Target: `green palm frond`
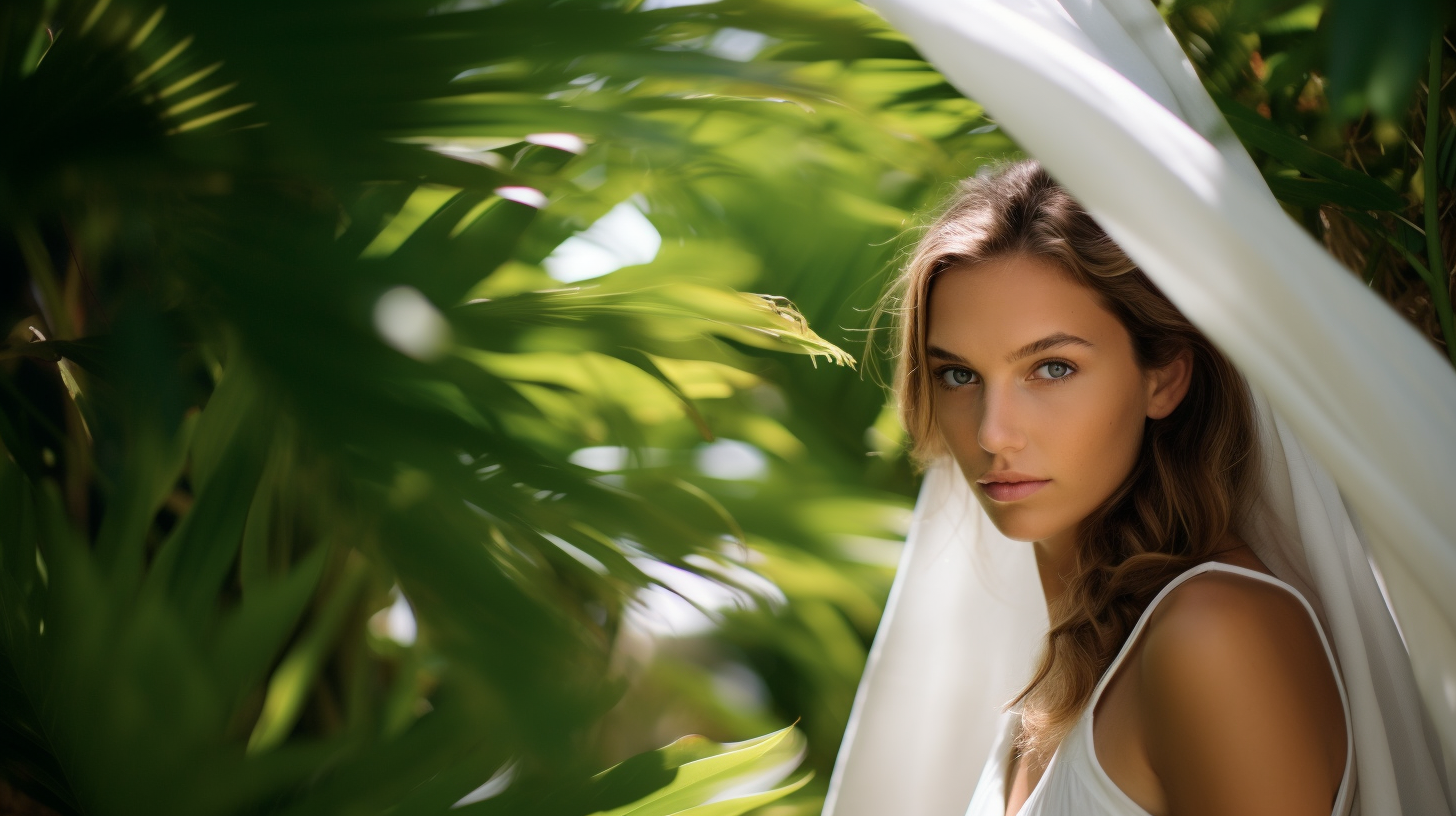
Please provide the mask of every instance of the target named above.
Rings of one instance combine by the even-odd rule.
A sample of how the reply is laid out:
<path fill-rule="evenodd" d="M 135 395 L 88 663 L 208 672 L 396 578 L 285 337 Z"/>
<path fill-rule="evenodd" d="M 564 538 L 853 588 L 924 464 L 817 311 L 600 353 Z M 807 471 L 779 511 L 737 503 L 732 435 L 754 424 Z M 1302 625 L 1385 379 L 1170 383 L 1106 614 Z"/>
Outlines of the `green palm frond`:
<path fill-rule="evenodd" d="M 0 354 L 0 525 L 4 778 L 58 812 L 257 813 L 442 812 L 507 765 L 518 769 L 509 792 L 470 807 L 587 814 L 601 761 L 584 737 L 622 694 L 613 647 L 654 562 L 735 582 L 723 552 L 762 534 L 740 524 L 738 487 L 691 465 L 699 440 L 744 437 L 795 469 L 808 445 L 853 462 L 881 396 L 855 379 L 846 334 L 907 222 L 952 156 L 941 143 L 981 118 L 870 13 L 853 3 L 737 2 L 647 10 L 609 2 L 171 3 L 65 1 L 11 3 L 0 27 L 0 107 L 17 126 L 0 133 L 0 197 L 11 331 Z M 652 260 L 569 286 L 548 276 L 553 252 L 625 201 L 646 215 L 662 246 Z M 705 813 L 740 813 L 798 788 L 702 805 L 720 786 L 672 787 L 685 770 L 618 784 L 616 807 L 637 800 Z M 847 392 L 834 419 L 773 419 L 750 407 L 754 399 L 816 400 L 815 389 Z M 576 450 L 620 446 L 628 466 L 606 472 L 576 464 Z M 715 757 L 734 768 L 790 738 L 783 734 Z M 380 623 L 399 610 L 418 625 L 405 636 Z M 795 367 L 782 352 L 833 365 Z M 765 526 L 792 537 L 809 524 Z"/>

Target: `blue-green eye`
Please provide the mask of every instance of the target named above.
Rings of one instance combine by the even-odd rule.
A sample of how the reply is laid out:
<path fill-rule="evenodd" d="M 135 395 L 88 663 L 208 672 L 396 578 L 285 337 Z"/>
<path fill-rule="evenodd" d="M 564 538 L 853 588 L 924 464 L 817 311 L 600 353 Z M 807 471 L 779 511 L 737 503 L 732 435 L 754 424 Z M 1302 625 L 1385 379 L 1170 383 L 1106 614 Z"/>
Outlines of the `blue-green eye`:
<path fill-rule="evenodd" d="M 1073 372 L 1071 366 L 1063 362 L 1057 361 L 1053 361 L 1042 364 L 1036 371 L 1042 373 L 1043 377 L 1047 379 L 1057 380 L 1065 378 Z"/>
<path fill-rule="evenodd" d="M 939 377 L 943 385 L 949 388 L 956 388 L 973 383 L 976 377 L 975 373 L 965 368 L 954 367 L 945 369 L 940 373 Z"/>

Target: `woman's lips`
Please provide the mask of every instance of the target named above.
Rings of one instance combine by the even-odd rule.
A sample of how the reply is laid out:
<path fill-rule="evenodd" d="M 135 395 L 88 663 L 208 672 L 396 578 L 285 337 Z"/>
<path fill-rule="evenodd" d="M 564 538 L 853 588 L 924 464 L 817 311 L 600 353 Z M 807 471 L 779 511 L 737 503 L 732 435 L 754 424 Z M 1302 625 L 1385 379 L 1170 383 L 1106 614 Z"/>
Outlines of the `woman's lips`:
<path fill-rule="evenodd" d="M 1023 499 L 1035 493 L 1049 483 L 1049 480 L 1029 480 L 1010 482 L 995 481 L 978 483 L 985 494 L 995 502 L 1011 502 Z"/>

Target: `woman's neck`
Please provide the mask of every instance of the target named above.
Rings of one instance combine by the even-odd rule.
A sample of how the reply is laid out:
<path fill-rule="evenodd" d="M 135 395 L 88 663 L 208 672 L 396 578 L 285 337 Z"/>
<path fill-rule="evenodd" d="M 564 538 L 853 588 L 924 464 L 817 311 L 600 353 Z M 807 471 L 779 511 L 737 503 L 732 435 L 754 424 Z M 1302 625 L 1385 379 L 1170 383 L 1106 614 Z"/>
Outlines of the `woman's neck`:
<path fill-rule="evenodd" d="M 1075 530 L 1070 530 L 1033 543 L 1039 575 L 1049 612 L 1066 590 L 1067 580 L 1074 572 L 1076 565 L 1075 549 L 1076 543 Z"/>

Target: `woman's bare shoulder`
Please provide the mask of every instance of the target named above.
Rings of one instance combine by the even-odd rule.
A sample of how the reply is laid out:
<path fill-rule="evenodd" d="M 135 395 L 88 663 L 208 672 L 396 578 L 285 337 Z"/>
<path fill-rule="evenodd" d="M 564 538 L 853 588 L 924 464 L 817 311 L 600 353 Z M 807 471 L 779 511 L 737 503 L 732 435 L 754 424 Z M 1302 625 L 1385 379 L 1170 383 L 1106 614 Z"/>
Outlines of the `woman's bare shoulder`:
<path fill-rule="evenodd" d="M 1193 660 L 1229 656 L 1220 650 L 1253 650 L 1293 640 L 1308 641 L 1322 650 L 1314 622 L 1298 597 L 1285 588 L 1244 575 L 1225 571 L 1209 571 L 1192 577 L 1173 589 L 1153 611 L 1145 638 L 1149 645 L 1156 641 L 1166 651 L 1160 657 Z"/>
<path fill-rule="evenodd" d="M 1241 575 L 1215 571 L 1201 574 L 1176 587 L 1153 612 L 1137 658 L 1147 753 L 1175 812 L 1274 812 L 1271 803 L 1293 808 L 1285 812 L 1327 813 L 1344 767 L 1344 714 L 1333 672 L 1313 620 L 1299 599 L 1284 588 Z"/>
<path fill-rule="evenodd" d="M 1215 571 L 1197 575 L 1173 589 L 1152 613 L 1140 652 L 1140 671 L 1146 688 L 1175 702 L 1196 692 L 1196 699 L 1209 705 L 1265 699 L 1275 703 L 1281 695 L 1325 685 L 1334 686 L 1333 675 L 1314 622 L 1298 598 L 1281 587 L 1241 575 Z"/>

